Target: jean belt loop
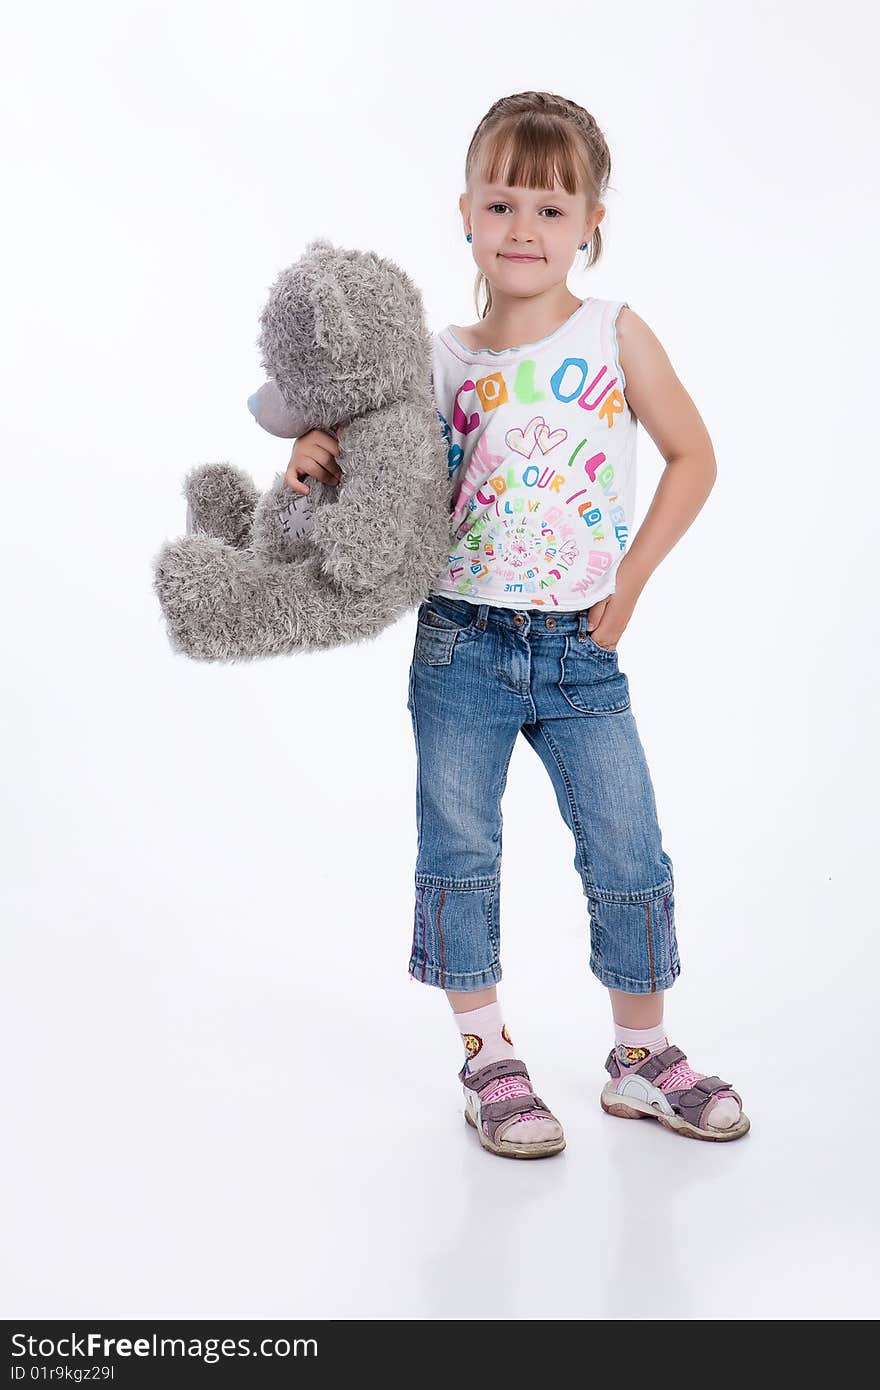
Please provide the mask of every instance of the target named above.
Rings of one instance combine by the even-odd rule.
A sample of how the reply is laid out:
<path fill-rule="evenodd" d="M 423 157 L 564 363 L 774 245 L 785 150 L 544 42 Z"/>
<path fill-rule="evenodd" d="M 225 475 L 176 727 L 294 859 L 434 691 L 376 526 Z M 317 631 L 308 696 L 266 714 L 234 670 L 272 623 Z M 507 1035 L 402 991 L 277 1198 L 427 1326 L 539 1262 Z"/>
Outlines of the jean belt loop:
<path fill-rule="evenodd" d="M 587 630 L 588 614 L 588 610 L 579 611 L 578 636 L 581 641 L 585 640 Z"/>
<path fill-rule="evenodd" d="M 476 622 L 481 631 L 485 631 L 487 626 L 488 621 L 489 605 L 483 602 L 479 607 Z"/>

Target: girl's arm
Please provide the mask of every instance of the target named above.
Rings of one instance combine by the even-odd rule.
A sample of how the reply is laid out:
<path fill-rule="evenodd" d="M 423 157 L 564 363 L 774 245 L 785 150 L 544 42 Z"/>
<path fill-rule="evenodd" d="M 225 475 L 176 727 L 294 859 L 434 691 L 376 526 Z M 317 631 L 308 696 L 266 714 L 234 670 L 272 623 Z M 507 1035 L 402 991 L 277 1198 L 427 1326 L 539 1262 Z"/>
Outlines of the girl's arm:
<path fill-rule="evenodd" d="M 641 317 L 625 306 L 618 312 L 617 324 L 619 359 L 624 372 L 626 400 L 658 448 L 667 464 L 642 525 L 618 565 L 618 575 L 636 598 L 652 573 L 689 527 L 707 499 L 718 473 L 711 439 L 696 406 L 676 374 L 661 343 Z"/>

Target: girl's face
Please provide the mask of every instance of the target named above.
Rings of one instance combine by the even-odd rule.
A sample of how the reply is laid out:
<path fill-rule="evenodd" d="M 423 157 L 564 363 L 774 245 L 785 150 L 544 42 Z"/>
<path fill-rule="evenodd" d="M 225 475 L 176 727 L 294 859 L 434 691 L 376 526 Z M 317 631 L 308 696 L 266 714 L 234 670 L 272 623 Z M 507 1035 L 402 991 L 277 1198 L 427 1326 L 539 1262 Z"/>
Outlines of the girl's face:
<path fill-rule="evenodd" d="M 605 212 L 601 204 L 588 216 L 586 194 L 569 194 L 558 184 L 551 190 L 475 182 L 471 196 L 462 193 L 460 204 L 466 230 L 471 232 L 474 259 L 491 284 L 508 293 L 535 294 L 566 277 L 581 243 L 589 240 Z"/>

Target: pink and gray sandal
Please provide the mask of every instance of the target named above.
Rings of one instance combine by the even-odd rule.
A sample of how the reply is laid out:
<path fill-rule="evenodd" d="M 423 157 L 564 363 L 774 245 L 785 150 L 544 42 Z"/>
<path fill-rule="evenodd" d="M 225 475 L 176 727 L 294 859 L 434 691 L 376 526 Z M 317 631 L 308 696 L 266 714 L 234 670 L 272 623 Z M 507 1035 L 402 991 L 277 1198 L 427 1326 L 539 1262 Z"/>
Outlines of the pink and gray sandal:
<path fill-rule="evenodd" d="M 750 1121 L 742 1111 L 741 1097 L 729 1084 L 716 1076 L 707 1077 L 694 1072 L 687 1062 L 686 1054 L 673 1045 L 656 1054 L 646 1053 L 644 1049 L 619 1047 L 611 1051 L 605 1065 L 612 1079 L 605 1086 L 601 1095 L 601 1107 L 606 1113 L 623 1118 L 653 1117 L 666 1127 L 683 1136 L 702 1140 L 727 1141 L 742 1137 L 750 1129 Z M 740 1118 L 727 1128 L 713 1126 L 711 1119 L 715 1101 L 731 1096 L 740 1107 Z"/>
<path fill-rule="evenodd" d="M 541 1099 L 533 1092 L 526 1064 L 520 1060 L 513 1058 L 500 1060 L 467 1074 L 468 1061 L 457 1075 L 463 1084 L 466 1104 L 465 1119 L 476 1129 L 482 1146 L 495 1154 L 516 1158 L 540 1158 L 560 1152 L 566 1145 L 561 1125 Z M 524 1141 L 525 1121 L 535 1123 L 535 1140 Z M 505 1138 L 514 1125 L 519 1125 L 515 1138 Z"/>

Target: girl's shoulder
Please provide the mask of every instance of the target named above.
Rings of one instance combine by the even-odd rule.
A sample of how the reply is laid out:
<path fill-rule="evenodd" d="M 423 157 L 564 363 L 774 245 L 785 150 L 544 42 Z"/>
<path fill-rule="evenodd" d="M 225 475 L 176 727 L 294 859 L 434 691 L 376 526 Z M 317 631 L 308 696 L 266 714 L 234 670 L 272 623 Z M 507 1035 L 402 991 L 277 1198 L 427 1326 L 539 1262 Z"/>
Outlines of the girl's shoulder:
<path fill-rule="evenodd" d="M 620 305 L 614 316 L 614 341 L 624 381 L 633 381 L 637 376 L 641 378 L 649 377 L 668 362 L 665 350 L 659 339 L 647 323 L 631 306 L 627 301 L 620 301 Z"/>

